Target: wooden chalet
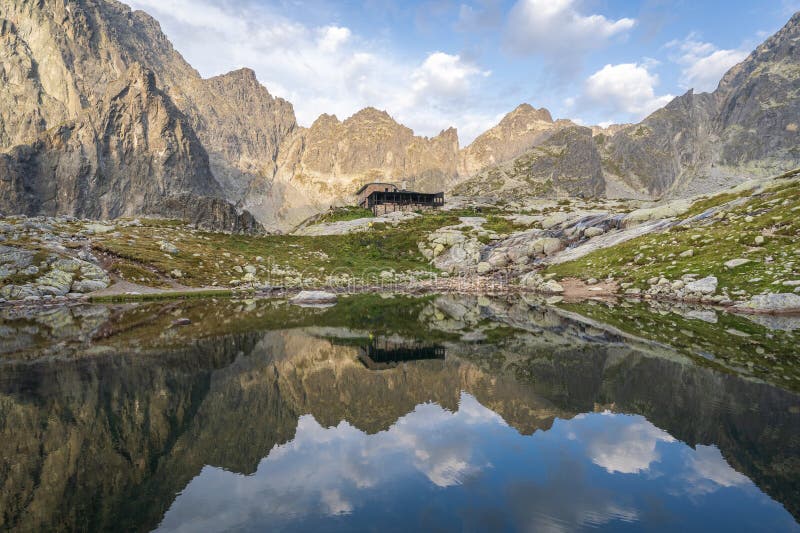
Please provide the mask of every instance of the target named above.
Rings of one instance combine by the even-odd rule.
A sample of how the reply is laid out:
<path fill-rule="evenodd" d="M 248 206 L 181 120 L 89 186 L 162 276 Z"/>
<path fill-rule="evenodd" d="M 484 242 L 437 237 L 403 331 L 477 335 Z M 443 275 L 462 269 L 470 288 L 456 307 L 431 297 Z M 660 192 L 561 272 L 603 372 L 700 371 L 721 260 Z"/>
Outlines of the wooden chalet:
<path fill-rule="evenodd" d="M 437 208 L 444 205 L 444 193 L 425 193 L 407 190 L 398 188 L 396 184 L 375 182 L 366 184 L 356 192 L 359 206 L 370 210 L 376 215 L 393 211 L 406 210 L 414 210 L 426 208 Z"/>

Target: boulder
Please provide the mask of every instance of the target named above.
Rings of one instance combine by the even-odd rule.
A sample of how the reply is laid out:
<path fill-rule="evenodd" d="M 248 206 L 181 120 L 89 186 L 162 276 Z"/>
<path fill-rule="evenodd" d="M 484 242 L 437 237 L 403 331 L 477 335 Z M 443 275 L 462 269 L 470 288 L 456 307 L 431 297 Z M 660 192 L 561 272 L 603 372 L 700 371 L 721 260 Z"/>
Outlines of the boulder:
<path fill-rule="evenodd" d="M 753 296 L 748 302 L 742 303 L 735 306 L 736 309 L 745 312 L 768 313 L 793 313 L 800 312 L 800 295 L 792 293 L 779 293 L 777 294 L 765 294 Z"/>
<path fill-rule="evenodd" d="M 63 270 L 54 269 L 37 279 L 36 284 L 41 295 L 63 296 L 70 292 L 74 276 L 72 272 L 63 271 Z"/>
<path fill-rule="evenodd" d="M 605 229 L 598 227 L 590 227 L 585 229 L 583 233 L 585 237 L 590 238 L 592 238 L 601 235 L 605 233 Z"/>
<path fill-rule="evenodd" d="M 705 295 L 709 295 L 715 293 L 718 285 L 718 279 L 712 275 L 699 280 L 688 282 L 686 285 L 686 289 L 690 292 Z"/>
<path fill-rule="evenodd" d="M 32 264 L 34 257 L 34 252 L 12 247 L 0 245 L 0 264 L 5 264 L 17 269 L 26 268 Z"/>
<path fill-rule="evenodd" d="M 179 253 L 179 249 L 173 244 L 167 241 L 160 241 L 159 244 L 161 251 L 174 255 Z"/>
<path fill-rule="evenodd" d="M 738 259 L 733 259 L 728 261 L 724 263 L 725 268 L 730 269 L 737 268 L 735 267 L 741 266 L 750 262 L 750 260 L 749 259 L 741 258 L 736 258 Z"/>
<path fill-rule="evenodd" d="M 301 305 L 316 305 L 333 304 L 337 302 L 338 298 L 336 294 L 324 291 L 301 291 L 301 292 L 289 300 L 292 304 Z"/>
<path fill-rule="evenodd" d="M 72 292 L 77 293 L 88 293 L 93 292 L 107 288 L 108 283 L 101 280 L 80 280 L 72 283 Z"/>
<path fill-rule="evenodd" d="M 492 271 L 493 269 L 492 265 L 490 263 L 486 262 L 480 262 L 477 266 L 477 273 L 480 275 L 486 274 Z"/>
<path fill-rule="evenodd" d="M 542 285 L 541 284 L 541 288 L 542 292 L 559 294 L 564 292 L 564 289 L 562 285 L 556 281 L 551 279 Z"/>

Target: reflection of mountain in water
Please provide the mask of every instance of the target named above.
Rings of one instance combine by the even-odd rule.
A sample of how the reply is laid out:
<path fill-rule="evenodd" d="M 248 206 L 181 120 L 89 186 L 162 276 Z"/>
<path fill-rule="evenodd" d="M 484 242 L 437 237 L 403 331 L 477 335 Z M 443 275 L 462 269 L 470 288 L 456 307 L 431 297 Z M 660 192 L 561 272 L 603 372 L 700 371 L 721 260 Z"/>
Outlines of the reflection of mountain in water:
<path fill-rule="evenodd" d="M 346 343 L 310 334 L 301 329 L 224 335 L 201 341 L 187 342 L 149 354 L 121 352 L 79 360 L 40 360 L 0 365 L 0 454 L 2 526 L 24 529 L 149 529 L 157 525 L 179 491 L 207 464 L 250 475 L 275 446 L 291 441 L 301 416 L 310 415 L 325 428 L 345 421 L 370 434 L 385 430 L 420 404 L 432 402 L 454 412 L 464 390 L 524 434 L 549 429 L 556 418 L 571 418 L 581 412 L 605 410 L 640 414 L 689 445 L 715 444 L 727 461 L 797 516 L 800 485 L 800 417 L 798 395 L 674 358 L 660 357 L 552 312 L 532 310 L 523 318 L 496 304 L 477 306 L 472 300 L 453 300 L 436 307 L 446 331 L 458 331 L 458 325 L 490 320 L 525 327 L 504 335 L 499 343 L 446 341 L 447 357 L 397 364 L 376 373 L 360 363 L 358 342 Z"/>

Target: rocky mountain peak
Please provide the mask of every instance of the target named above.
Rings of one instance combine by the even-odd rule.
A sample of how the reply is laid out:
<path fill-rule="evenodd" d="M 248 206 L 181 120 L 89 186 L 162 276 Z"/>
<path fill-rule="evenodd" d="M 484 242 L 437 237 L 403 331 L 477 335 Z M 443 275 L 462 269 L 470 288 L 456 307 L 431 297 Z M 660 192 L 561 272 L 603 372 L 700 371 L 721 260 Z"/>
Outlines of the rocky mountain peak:
<path fill-rule="evenodd" d="M 459 172 L 463 176 L 471 176 L 485 168 L 514 158 L 544 140 L 556 130 L 573 123 L 560 121 L 554 123 L 550 113 L 546 108 L 537 109 L 527 103 L 523 103 L 502 118 L 498 124 L 475 139 L 463 152 Z"/>
<path fill-rule="evenodd" d="M 535 109 L 532 105 L 526 103 L 521 104 L 511 112 L 505 115 L 499 124 L 510 123 L 521 120 L 532 120 L 537 121 L 554 122 L 550 113 L 546 108 Z"/>
<path fill-rule="evenodd" d="M 360 110 L 343 122 L 347 125 L 357 123 L 371 124 L 372 123 L 388 123 L 399 124 L 384 110 L 379 110 L 373 107 L 367 107 Z"/>

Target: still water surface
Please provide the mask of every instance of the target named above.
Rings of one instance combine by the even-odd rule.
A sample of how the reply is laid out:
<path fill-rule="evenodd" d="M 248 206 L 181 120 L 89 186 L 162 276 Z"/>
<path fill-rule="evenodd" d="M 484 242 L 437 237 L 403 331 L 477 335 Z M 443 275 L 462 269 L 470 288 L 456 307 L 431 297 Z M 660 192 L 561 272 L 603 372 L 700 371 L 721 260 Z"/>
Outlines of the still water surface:
<path fill-rule="evenodd" d="M 277 301 L 215 301 L 81 307 L 43 312 L 2 311 L 0 327 L 4 350 L 0 366 L 0 528 L 22 530 L 260 531 L 267 530 L 510 530 L 799 531 L 800 510 L 800 397 L 796 388 L 798 328 L 788 320 L 766 324 L 698 309 L 574 305 L 555 308 L 514 300 L 446 296 L 422 298 L 364 296 L 345 299 L 329 309 L 302 309 Z M 189 326 L 173 326 L 177 318 L 190 318 Z"/>

